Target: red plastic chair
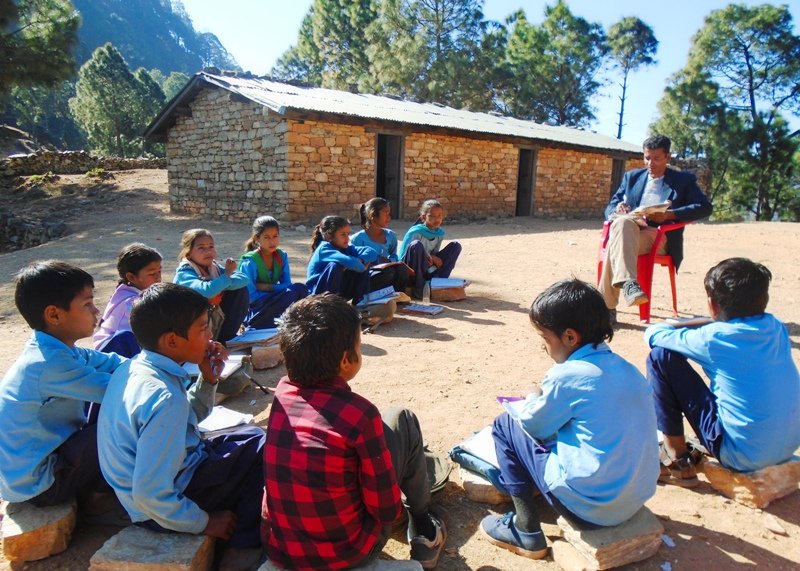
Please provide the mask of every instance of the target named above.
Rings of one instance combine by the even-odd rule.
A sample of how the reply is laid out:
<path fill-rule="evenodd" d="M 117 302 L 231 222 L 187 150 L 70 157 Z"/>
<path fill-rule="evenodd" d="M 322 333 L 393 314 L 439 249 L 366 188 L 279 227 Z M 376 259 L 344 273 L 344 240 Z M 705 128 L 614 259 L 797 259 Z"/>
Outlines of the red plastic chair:
<path fill-rule="evenodd" d="M 639 256 L 637 262 L 637 279 L 642 289 L 648 298 L 649 302 L 639 305 L 640 320 L 646 323 L 650 323 L 650 317 L 653 271 L 655 264 L 666 267 L 669 273 L 672 296 L 673 316 L 677 318 L 677 296 L 675 276 L 676 272 L 673 260 L 671 255 L 657 255 L 658 248 L 667 233 L 685 226 L 691 222 L 676 222 L 662 224 L 657 227 L 657 233 L 650 252 Z M 605 221 L 603 227 L 598 252 L 597 284 L 599 284 L 602 276 L 602 269 L 606 254 L 606 250 L 610 225 L 610 221 Z"/>

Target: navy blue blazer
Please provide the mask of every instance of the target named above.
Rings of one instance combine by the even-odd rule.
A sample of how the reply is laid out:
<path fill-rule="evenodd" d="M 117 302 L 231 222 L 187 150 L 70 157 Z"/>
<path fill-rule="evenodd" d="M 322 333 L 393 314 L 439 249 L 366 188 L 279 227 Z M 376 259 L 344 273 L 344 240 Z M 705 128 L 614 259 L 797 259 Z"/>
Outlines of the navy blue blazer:
<path fill-rule="evenodd" d="M 696 177 L 691 173 L 679 171 L 667 168 L 664 175 L 664 185 L 670 189 L 668 198 L 672 203 L 670 210 L 674 212 L 678 221 L 693 221 L 708 217 L 712 212 L 713 206 L 697 184 Z M 612 197 L 605 211 L 605 217 L 607 221 L 615 211 L 618 204 L 624 202 L 635 208 L 639 207 L 644 191 L 648 176 L 648 170 L 643 168 L 627 171 L 624 175 L 619 188 Z M 666 233 L 668 251 L 672 257 L 677 270 L 683 260 L 683 228 Z M 651 227 L 659 224 L 650 223 Z"/>

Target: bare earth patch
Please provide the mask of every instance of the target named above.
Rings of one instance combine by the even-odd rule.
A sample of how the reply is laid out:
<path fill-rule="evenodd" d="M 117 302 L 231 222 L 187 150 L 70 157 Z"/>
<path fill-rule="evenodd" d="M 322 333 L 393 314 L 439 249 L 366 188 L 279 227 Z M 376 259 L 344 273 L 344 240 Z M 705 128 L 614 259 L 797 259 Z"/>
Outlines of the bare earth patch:
<path fill-rule="evenodd" d="M 446 225 L 449 238 L 459 240 L 465 248 L 454 275 L 472 280 L 466 301 L 447 304 L 448 309 L 435 318 L 402 316 L 363 338 L 364 365 L 352 387 L 382 407 L 405 405 L 417 413 L 430 446 L 443 454 L 468 434 L 488 424 L 501 411 L 493 396 L 527 393 L 552 365 L 528 323 L 527 309 L 538 292 L 555 281 L 573 275 L 593 283 L 596 273 L 596 251 L 601 221 L 557 221 L 518 218 L 496 222 Z M 117 172 L 94 197 L 79 189 L 50 211 L 50 216 L 68 215 L 73 234 L 38 247 L 0 256 L 0 331 L 5 342 L 0 348 L 0 374 L 10 366 L 30 333 L 13 306 L 13 272 L 34 259 L 58 258 L 77 263 L 96 277 L 96 303 L 102 310 L 116 284 L 115 259 L 119 248 L 132 241 L 142 241 L 159 249 L 165 257 L 164 277 L 172 279 L 181 231 L 191 227 L 205 226 L 215 234 L 220 256 L 238 256 L 249 231 L 248 226 L 171 214 L 166 203 L 166 171 Z M 667 561 L 673 569 L 800 569 L 800 492 L 778 501 L 762 511 L 744 507 L 717 494 L 700 475 L 701 485 L 693 490 L 661 486 L 647 505 L 659 517 L 675 547 L 662 546 L 654 558 L 628 568 L 657 571 Z M 800 267 L 796 262 L 800 224 L 756 223 L 732 224 L 700 223 L 687 228 L 686 259 L 677 280 L 680 315 L 706 314 L 702 279 L 707 268 L 725 257 L 746 256 L 766 264 L 774 273 L 769 309 L 788 324 L 796 363 L 800 361 Z M 489 570 L 556 569 L 551 558 L 535 563 L 495 547 L 480 537 L 478 522 L 491 508 L 467 500 L 458 486 L 452 482 L 435 498 L 450 527 L 447 548 L 438 568 L 444 570 Z M 115 530 L 79 526 L 68 551 L 47 560 L 26 565 L 26 569 L 57 570 L 87 569 L 89 558 Z M 620 308 L 621 325 L 610 346 L 643 370 L 647 351 L 635 308 Z M 310 236 L 284 227 L 281 246 L 288 251 L 295 280 L 304 279 Z M 258 423 L 265 424 L 270 399 L 252 386 L 227 405 L 256 415 Z M 653 321 L 669 317 L 671 308 L 666 270 L 655 270 Z M 399 537 L 389 542 L 385 554 L 398 559 L 408 558 L 408 547 Z M 552 513 L 542 504 L 545 532 L 552 538 L 559 533 Z M 279 367 L 258 375 L 267 386 L 274 387 L 285 369 Z M 768 529 L 764 519 L 771 513 L 789 534 L 779 536 Z M 85 184 L 69 176 L 55 184 Z M 393 225 L 400 234 L 410 225 L 404 221 Z"/>

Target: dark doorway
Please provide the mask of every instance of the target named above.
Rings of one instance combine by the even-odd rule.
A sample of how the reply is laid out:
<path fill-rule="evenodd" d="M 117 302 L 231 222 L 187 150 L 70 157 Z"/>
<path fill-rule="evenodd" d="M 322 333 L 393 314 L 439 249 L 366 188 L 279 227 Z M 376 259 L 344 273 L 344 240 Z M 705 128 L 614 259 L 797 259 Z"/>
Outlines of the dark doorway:
<path fill-rule="evenodd" d="M 536 163 L 536 151 L 531 149 L 520 149 L 519 160 L 518 178 L 515 216 L 532 216 L 534 213 L 534 198 Z"/>
<path fill-rule="evenodd" d="M 622 178 L 624 174 L 625 168 L 625 159 L 613 159 L 612 164 L 611 181 L 610 192 L 610 196 L 614 194 L 618 189 L 621 183 Z"/>
<path fill-rule="evenodd" d="M 376 196 L 385 198 L 390 204 L 393 217 L 400 218 L 403 214 L 402 209 L 402 162 L 403 138 L 399 135 L 377 134 L 376 180 Z"/>

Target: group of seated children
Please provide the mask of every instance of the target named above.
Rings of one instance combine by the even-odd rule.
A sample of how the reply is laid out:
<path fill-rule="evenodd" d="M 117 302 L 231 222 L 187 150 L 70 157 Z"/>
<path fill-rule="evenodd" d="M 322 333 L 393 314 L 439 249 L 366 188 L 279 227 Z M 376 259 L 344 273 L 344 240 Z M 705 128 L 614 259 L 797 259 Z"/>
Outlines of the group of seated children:
<path fill-rule="evenodd" d="M 688 487 L 698 484 L 695 467 L 703 455 L 687 446 L 683 426 L 684 415 L 707 452 L 730 470 L 747 472 L 788 461 L 800 446 L 800 375 L 791 355 L 791 344 L 786 326 L 766 311 L 771 273 L 762 265 L 741 257 L 722 261 L 707 272 L 704 282 L 711 318 L 651 325 L 644 334 L 652 350 L 647 361 L 647 381 L 633 365 L 613 354 L 603 341 L 612 339 L 609 312 L 599 291 L 575 278 L 552 285 L 534 300 L 529 317 L 547 352 L 556 363 L 545 376 L 541 390 L 516 403 L 506 403 L 507 412 L 495 419 L 492 430 L 500 471 L 500 481 L 511 494 L 515 510 L 501 517 L 490 515 L 481 520 L 481 531 L 492 543 L 534 560 L 546 556 L 547 548 L 532 495 L 537 489 L 556 512 L 583 528 L 617 525 L 634 515 L 655 492 L 656 481 Z M 690 365 L 689 359 L 700 364 L 710 379 L 710 387 Z M 657 428 L 664 434 L 663 443 L 657 444 Z"/>
<path fill-rule="evenodd" d="M 260 216 L 253 222 L 251 235 L 244 245 L 245 252 L 238 262 L 231 257 L 219 262 L 213 236 L 207 229 L 197 228 L 185 231 L 182 236 L 174 282 L 193 289 L 207 298 L 212 307 L 210 328 L 214 339 L 224 344 L 238 333 L 241 328 L 276 328 L 277 320 L 291 304 L 311 293 L 331 292 L 357 303 L 367 293 L 391 286 L 398 292 L 404 292 L 411 280 L 413 296 L 421 299 L 424 283 L 434 277 L 449 277 L 461 251 L 460 243 L 452 242 L 442 249 L 444 209 L 437 200 L 425 200 L 420 209 L 420 217 L 405 235 L 399 255 L 397 235 L 387 227 L 391 219 L 389 202 L 382 198 L 373 198 L 360 206 L 361 230 L 352 236 L 350 222 L 341 216 L 326 216 L 315 228 L 312 238 L 312 255 L 308 265 L 306 283 L 292 283 L 288 256 L 280 247 L 280 224 L 272 216 Z M 131 357 L 141 350 L 131 330 L 129 319 L 132 304 L 144 289 L 161 280 L 161 253 L 143 244 L 135 243 L 123 248 L 118 257 L 117 269 L 121 279 L 105 310 L 93 340 L 95 349 Z"/>
<path fill-rule="evenodd" d="M 433 512 L 421 430 L 416 416 L 406 409 L 390 409 L 382 415 L 370 401 L 352 391 L 349 383 L 361 369 L 360 318 L 355 306 L 336 294 L 312 295 L 288 304 L 279 324 L 279 339 L 288 374 L 278 382 L 265 433 L 254 426 L 202 440 L 196 425 L 213 407 L 219 369 L 227 354 L 222 344 L 212 339 L 211 302 L 236 311 L 248 310 L 238 300 L 225 305 L 226 286 L 256 278 L 259 283 L 282 284 L 287 261 L 277 247 L 277 229 L 269 219 L 254 224 L 251 255 L 239 273 L 229 259 L 224 266 L 215 264 L 213 239 L 205 230 L 185 233 L 178 281 L 193 283 L 198 289 L 167 283 L 146 284 L 157 277 L 158 253 L 135 244 L 137 263 L 120 263 L 120 278 L 137 292 L 126 323 L 141 351 L 131 359 L 75 346 L 77 340 L 93 335 L 99 313 L 93 302 L 93 278 L 86 272 L 62 261 L 35 262 L 16 274 L 15 304 L 34 333 L 0 383 L 0 494 L 6 500 L 46 506 L 77 499 L 82 519 L 103 516 L 116 496 L 134 524 L 153 530 L 205 534 L 224 540 L 230 548 L 265 548 L 276 565 L 294 569 L 335 569 L 362 566 L 378 556 L 405 509 L 411 555 L 429 570 L 437 565 L 447 536 L 444 520 Z M 600 292 L 575 278 L 552 284 L 533 301 L 529 319 L 555 364 L 542 381 L 542 390 L 512 404 L 493 422 L 493 434 L 502 481 L 513 500 L 514 512 L 484 517 L 479 526 L 490 542 L 532 559 L 544 557 L 548 549 L 532 495 L 537 489 L 557 513 L 584 527 L 613 526 L 633 516 L 655 492 L 657 480 L 687 486 L 694 485 L 697 456 L 686 444 L 682 422 L 684 414 L 708 452 L 729 468 L 746 472 L 788 460 L 800 444 L 800 381 L 786 327 L 766 311 L 771 274 L 763 265 L 736 257 L 719 263 L 704 278 L 712 319 L 650 326 L 644 336 L 653 349 L 647 363 L 648 379 L 604 343 L 613 337 L 609 314 Z M 345 249 L 346 224 L 331 222 L 330 249 Z M 84 401 L 102 403 L 97 424 L 86 418 Z M 193 385 L 181 364 L 198 363 L 202 375 Z M 700 363 L 712 381 L 709 388 L 687 362 Z M 435 254 L 439 271 L 453 259 Z M 665 436 L 659 452 L 657 426 Z M 283 291 L 256 287 L 253 293 Z"/>
<path fill-rule="evenodd" d="M 430 199 L 422 203 L 417 221 L 406 233 L 398 253 L 396 234 L 388 228 L 391 217 L 389 202 L 382 198 L 374 198 L 361 205 L 360 214 L 362 230 L 350 237 L 351 228 L 349 220 L 340 216 L 326 216 L 315 228 L 311 243 L 312 257 L 308 264 L 307 285 L 311 293 L 334 292 L 345 299 L 357 302 L 366 294 L 391 285 L 397 291 L 402 293 L 411 282 L 413 299 L 422 299 L 425 282 L 435 277 L 449 278 L 461 251 L 461 244 L 452 241 L 442 249 L 442 243 L 445 232 L 441 226 L 446 213 L 438 200 Z"/>

